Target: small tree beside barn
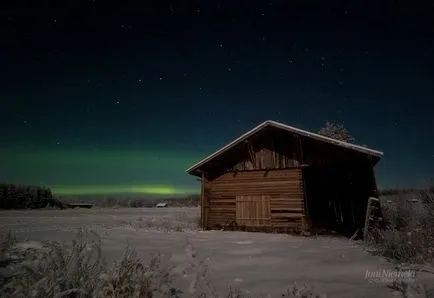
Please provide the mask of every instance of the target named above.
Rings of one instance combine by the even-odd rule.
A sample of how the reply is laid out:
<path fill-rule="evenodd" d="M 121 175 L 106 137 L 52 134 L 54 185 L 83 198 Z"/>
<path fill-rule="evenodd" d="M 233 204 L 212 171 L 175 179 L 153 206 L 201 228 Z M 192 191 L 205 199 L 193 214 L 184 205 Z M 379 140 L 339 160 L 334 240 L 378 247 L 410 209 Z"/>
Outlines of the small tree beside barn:
<path fill-rule="evenodd" d="M 199 162 L 188 169 L 187 173 L 201 178 L 201 221 L 204 228 L 211 229 L 224 227 L 252 231 L 269 231 L 294 232 L 316 229 L 333 230 L 349 236 L 363 229 L 368 198 L 376 196 L 377 190 L 373 168 L 382 156 L 382 152 L 313 133 L 273 121 L 266 121 Z"/>
<path fill-rule="evenodd" d="M 353 143 L 355 142 L 355 138 L 353 138 L 343 124 L 338 124 L 327 121 L 325 124 L 325 126 L 321 128 L 318 132 L 318 134 L 324 136 L 349 143 Z"/>

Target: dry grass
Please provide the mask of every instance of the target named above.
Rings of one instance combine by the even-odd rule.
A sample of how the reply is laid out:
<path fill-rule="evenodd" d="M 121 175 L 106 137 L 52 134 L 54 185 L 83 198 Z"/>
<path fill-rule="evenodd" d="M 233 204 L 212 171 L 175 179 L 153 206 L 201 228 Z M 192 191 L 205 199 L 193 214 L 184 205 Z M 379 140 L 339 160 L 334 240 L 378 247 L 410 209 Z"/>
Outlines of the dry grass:
<path fill-rule="evenodd" d="M 61 244 L 57 242 L 45 242 L 39 247 L 25 247 L 17 245 L 15 238 L 10 234 L 2 234 L 0 246 L 1 259 L 8 261 L 2 263 L 3 275 L 0 286 L 0 296 L 5 298 L 14 297 L 39 297 L 43 298 L 56 297 L 81 298 L 114 297 L 119 298 L 142 297 L 146 298 L 163 297 L 232 297 L 251 297 L 240 290 L 230 287 L 227 292 L 222 295 L 213 286 L 205 262 L 199 260 L 191 244 L 187 242 L 185 246 L 186 263 L 176 266 L 164 265 L 161 255 L 155 255 L 149 263 L 144 263 L 136 254 L 133 248 L 126 247 L 122 258 L 111 266 L 107 266 L 102 255 L 100 238 L 96 233 L 80 229 L 75 240 L 69 245 Z M 312 294 L 311 289 L 305 286 L 300 288 L 296 284 L 281 296 L 288 297 L 319 297 Z M 178 286 L 180 282 L 184 283 L 185 294 Z"/>
<path fill-rule="evenodd" d="M 434 257 L 434 193 L 431 191 L 422 191 L 422 192 L 411 194 L 401 194 L 397 196 L 395 201 L 381 205 L 386 224 L 386 228 L 382 230 L 377 229 L 372 231 L 368 236 L 367 242 L 370 248 L 377 254 L 402 263 L 433 265 Z"/>
<path fill-rule="evenodd" d="M 142 230 L 150 231 L 173 232 L 181 232 L 196 231 L 200 230 L 200 215 L 183 212 L 181 213 L 169 213 L 160 215 L 146 216 L 140 217 L 129 221 L 125 221 L 108 224 L 105 224 L 104 227 L 109 229 L 114 228 L 125 228 L 135 230 L 137 231 Z"/>
<path fill-rule="evenodd" d="M 110 266 L 106 264 L 102 255 L 100 237 L 96 234 L 86 230 L 79 230 L 76 239 L 69 245 L 53 242 L 45 242 L 40 246 L 26 247 L 17 242 L 11 233 L 0 233 L 0 297 L 72 297 L 76 298 L 99 297 L 143 297 L 147 298 L 162 297 L 251 297 L 240 289 L 229 287 L 225 293 L 218 293 L 213 284 L 206 262 L 200 260 L 191 244 L 187 242 L 185 246 L 186 262 L 176 266 L 168 266 L 161 255 L 155 255 L 150 262 L 146 263 L 138 257 L 133 248 L 126 247 L 122 258 Z M 404 266 L 408 264 L 433 264 L 434 230 L 434 195 L 431 191 L 417 194 L 418 203 L 410 203 L 407 195 L 398 197 L 397 202 L 382 207 L 387 224 L 386 230 L 375 230 L 369 235 L 367 244 L 370 250 L 377 254 L 388 258 Z M 196 215 L 180 214 L 174 218 L 170 217 L 141 218 L 131 223 L 124 223 L 136 229 L 155 229 L 167 231 L 185 231 L 198 229 L 198 219 Z M 389 286 L 403 297 L 430 297 L 428 289 L 422 286 L 396 281 Z M 282 293 L 282 297 L 326 297 L 315 294 L 313 288 L 308 285 L 294 285 Z"/>
<path fill-rule="evenodd" d="M 396 270 L 408 269 L 429 272 L 434 274 L 434 192 L 430 190 L 410 193 L 399 193 L 393 201 L 388 203 L 382 204 L 382 210 L 386 225 L 385 229 L 373 229 L 368 235 L 366 242 L 369 251 L 377 255 L 385 257 L 390 261 L 396 263 Z M 410 284 L 401 280 L 400 282 L 393 282 L 389 287 L 397 292 L 403 297 L 434 297 L 433 291 L 426 288 L 426 286 L 418 284 Z"/>
<path fill-rule="evenodd" d="M 140 218 L 136 221 L 131 224 L 136 229 L 153 229 L 163 231 L 175 231 L 179 232 L 192 231 L 198 230 L 200 227 L 200 217 L 196 215 L 190 215 L 186 213 L 182 213 L 175 216 L 169 214 L 167 217 L 162 216 L 148 217 Z"/>

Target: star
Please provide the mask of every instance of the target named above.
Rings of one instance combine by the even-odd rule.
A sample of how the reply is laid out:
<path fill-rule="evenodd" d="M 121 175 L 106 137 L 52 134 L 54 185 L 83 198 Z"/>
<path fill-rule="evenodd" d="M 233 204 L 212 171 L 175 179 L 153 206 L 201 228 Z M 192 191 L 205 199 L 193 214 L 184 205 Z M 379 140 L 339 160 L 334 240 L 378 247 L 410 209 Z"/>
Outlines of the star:
<path fill-rule="evenodd" d="M 233 70 L 230 68 L 228 68 L 228 72 L 231 72 Z"/>
<path fill-rule="evenodd" d="M 138 82 L 141 83 L 143 81 L 140 79 L 138 79 Z"/>
<path fill-rule="evenodd" d="M 163 79 L 162 75 L 161 77 L 160 75 L 159 80 L 162 81 Z"/>
<path fill-rule="evenodd" d="M 221 48 L 223 48 L 223 43 L 218 43 L 218 46 Z"/>
<path fill-rule="evenodd" d="M 115 102 L 116 105 L 120 104 L 120 102 L 121 101 L 117 100 Z"/>

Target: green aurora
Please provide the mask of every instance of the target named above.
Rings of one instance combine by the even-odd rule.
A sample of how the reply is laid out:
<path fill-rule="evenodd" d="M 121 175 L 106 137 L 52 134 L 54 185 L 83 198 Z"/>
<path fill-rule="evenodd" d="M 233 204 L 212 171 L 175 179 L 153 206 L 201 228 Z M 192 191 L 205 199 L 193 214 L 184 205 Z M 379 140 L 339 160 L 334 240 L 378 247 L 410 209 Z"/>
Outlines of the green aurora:
<path fill-rule="evenodd" d="M 60 148 L 56 150 L 34 150 L 30 152 L 26 149 L 15 148 L 0 150 L 0 163 L 2 167 L 0 174 L 0 181 L 5 182 L 21 184 L 49 186 L 55 195 L 114 195 L 118 194 L 127 195 L 150 195 L 154 196 L 163 195 L 174 196 L 195 193 L 199 192 L 199 186 L 194 177 L 185 173 L 185 169 L 198 161 L 201 156 L 193 156 L 179 152 L 173 152 L 161 150 L 117 150 L 97 149 L 65 150 Z"/>
<path fill-rule="evenodd" d="M 197 188 L 177 188 L 169 186 L 163 185 L 157 186 L 159 185 L 150 186 L 152 185 L 139 185 L 121 186 L 105 185 L 97 186 L 99 185 L 85 186 L 64 186 L 58 185 L 53 187 L 55 194 L 60 195 L 100 195 L 123 194 L 139 194 L 156 195 L 154 196 L 163 195 L 167 195 L 171 196 L 174 195 L 191 194 L 197 192 Z"/>

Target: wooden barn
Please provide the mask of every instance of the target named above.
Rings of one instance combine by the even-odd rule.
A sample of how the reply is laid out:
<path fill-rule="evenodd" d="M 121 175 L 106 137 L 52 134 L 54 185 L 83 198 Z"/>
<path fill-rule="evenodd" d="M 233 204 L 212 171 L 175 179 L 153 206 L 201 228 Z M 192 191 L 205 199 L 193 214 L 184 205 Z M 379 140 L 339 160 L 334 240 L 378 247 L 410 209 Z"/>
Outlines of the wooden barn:
<path fill-rule="evenodd" d="M 377 187 L 373 168 L 384 154 L 382 152 L 336 140 L 273 121 L 266 121 L 259 125 L 186 170 L 190 174 L 201 178 L 201 216 L 202 224 L 205 229 L 231 229 L 251 231 L 272 231 L 293 233 L 311 230 L 334 231 L 351 237 L 357 230 L 362 232 L 364 227 L 368 198 L 377 196 Z"/>

